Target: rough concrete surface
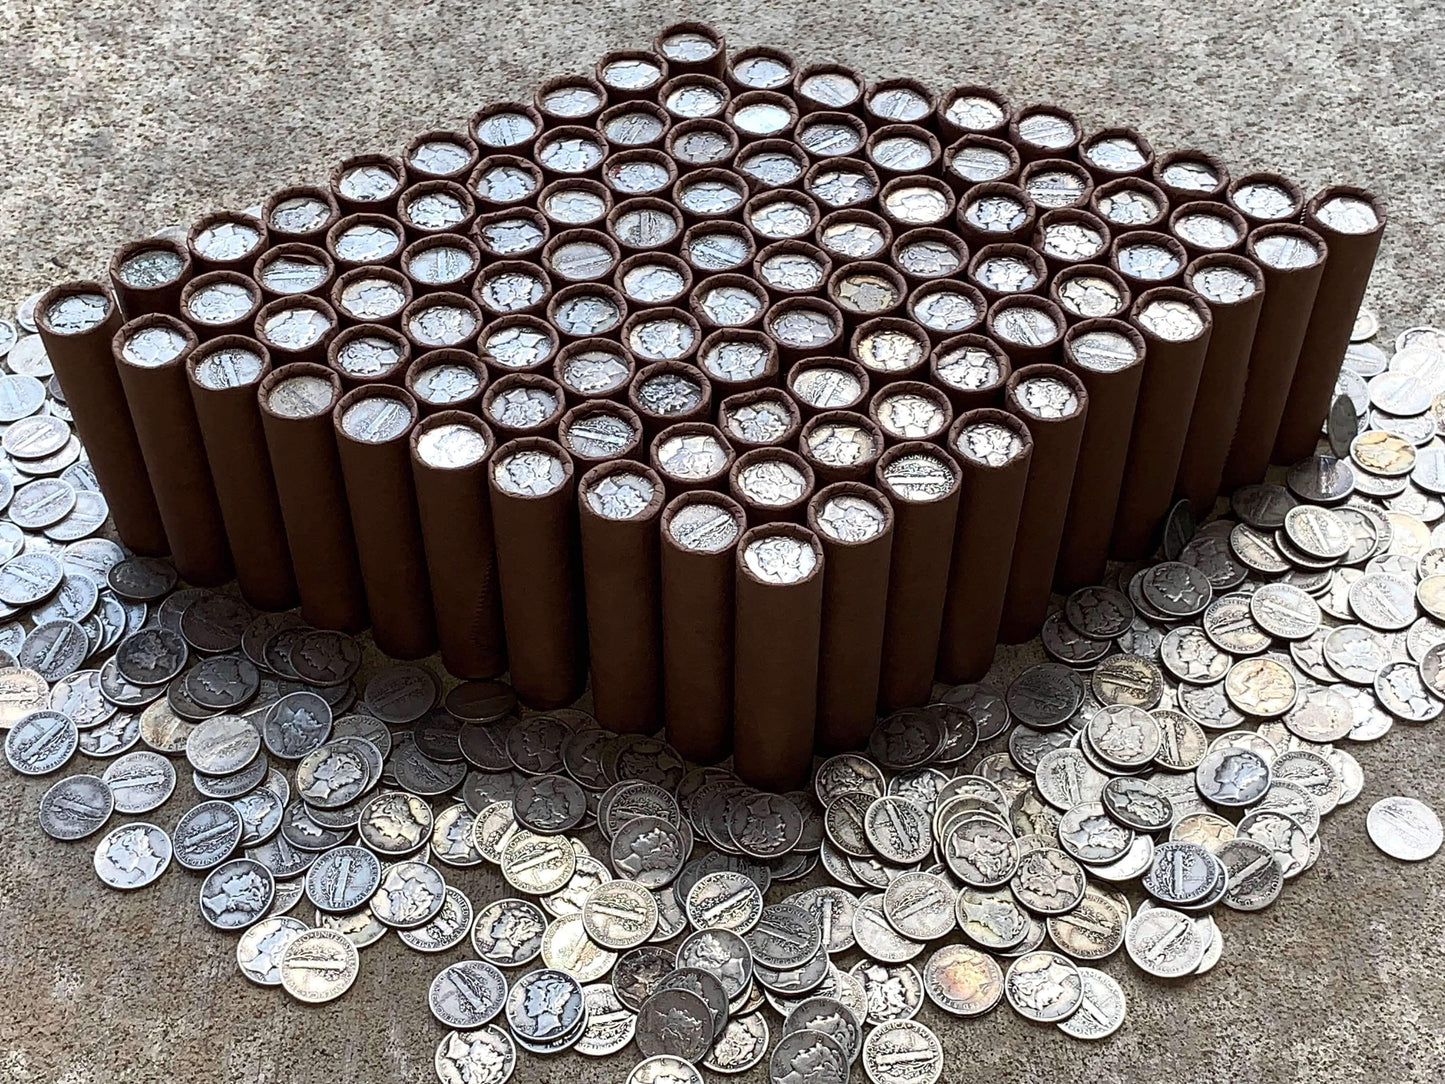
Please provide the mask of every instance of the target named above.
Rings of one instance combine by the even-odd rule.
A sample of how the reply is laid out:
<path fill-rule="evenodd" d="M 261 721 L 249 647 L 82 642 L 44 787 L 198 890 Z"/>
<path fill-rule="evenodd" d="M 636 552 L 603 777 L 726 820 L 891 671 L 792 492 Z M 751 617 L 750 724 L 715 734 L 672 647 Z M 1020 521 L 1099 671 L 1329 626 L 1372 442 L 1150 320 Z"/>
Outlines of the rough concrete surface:
<path fill-rule="evenodd" d="M 1361 183 L 1384 195 L 1391 219 L 1370 296 L 1390 336 L 1407 324 L 1445 319 L 1438 177 L 1445 7 L 1422 0 L 1300 0 L 1287 6 L 1242 0 L 1100 2 L 1078 7 L 1026 0 L 1004 7 L 967 3 L 835 4 L 811 0 L 663 5 L 626 0 L 556 0 L 536 7 L 452 2 L 143 3 L 0 0 L 0 300 L 7 306 L 52 281 L 101 274 L 111 250 L 128 239 L 217 208 L 247 206 L 285 183 L 323 180 L 332 161 L 368 149 L 394 149 L 423 128 L 459 126 L 486 101 L 527 96 L 543 76 L 581 70 L 607 48 L 644 45 L 662 23 L 684 15 L 716 22 L 733 44 L 764 43 L 857 66 L 870 76 L 914 75 L 939 88 L 966 81 L 996 85 L 1015 102 L 1054 101 L 1076 110 L 1087 125 L 1134 124 L 1161 150 L 1191 145 L 1216 151 L 1236 170 L 1277 167 L 1312 191 L 1328 181 Z M 1392 862 L 1368 844 L 1363 817 L 1375 798 L 1400 792 L 1445 808 L 1439 770 L 1445 722 L 1419 729 L 1401 725 L 1374 746 L 1355 750 L 1368 775 L 1364 795 L 1326 821 L 1324 857 L 1263 915 L 1220 914 L 1227 951 L 1214 972 L 1179 986 L 1149 979 L 1119 957 L 1106 964 L 1128 993 L 1130 1018 L 1115 1039 L 1093 1047 L 1027 1024 L 1005 1007 L 977 1021 L 948 1020 L 928 1006 L 921 1015 L 944 1038 L 947 1081 L 1437 1082 L 1445 1077 L 1445 992 L 1437 962 L 1445 940 L 1445 856 L 1416 867 Z M 0 776 L 0 1082 L 429 1081 L 439 1028 L 424 1007 L 429 978 L 462 949 L 427 959 L 391 938 L 364 952 L 361 979 L 340 1002 L 312 1009 L 246 983 L 235 970 L 234 941 L 204 927 L 196 906 L 197 880 L 174 867 L 158 885 L 129 896 L 102 888 L 91 872 L 91 846 L 55 844 L 40 833 L 34 811 L 49 782 Z M 516 1081 L 623 1081 L 630 1057 L 593 1062 L 571 1055 L 519 1063 Z M 491 869 L 447 873 L 478 904 L 503 893 Z M 168 828 L 196 797 L 185 782 L 153 819 Z M 1016 650 L 996 668 L 997 685 L 1023 660 Z"/>

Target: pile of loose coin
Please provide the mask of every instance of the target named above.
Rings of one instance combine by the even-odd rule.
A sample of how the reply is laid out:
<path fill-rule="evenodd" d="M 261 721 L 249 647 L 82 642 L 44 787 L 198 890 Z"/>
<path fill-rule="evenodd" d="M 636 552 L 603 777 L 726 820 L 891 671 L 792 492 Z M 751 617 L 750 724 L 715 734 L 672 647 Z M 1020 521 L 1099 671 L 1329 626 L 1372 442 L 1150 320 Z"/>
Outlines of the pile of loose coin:
<path fill-rule="evenodd" d="M 197 879 L 200 915 L 217 930 L 234 932 L 241 975 L 309 1003 L 340 997 L 360 975 L 362 952 L 392 931 L 412 951 L 465 954 L 437 971 L 427 1003 L 445 1032 L 434 1055 L 440 1081 L 502 1084 L 523 1053 L 608 1056 L 633 1048 L 630 1082 L 689 1081 L 769 1064 L 772 1079 L 846 1083 L 858 1061 L 874 1084 L 930 1084 L 943 1074 L 945 1038 L 917 1018 L 927 1002 L 951 1017 L 977 1016 L 999 1004 L 1081 1040 L 1108 1037 L 1125 1020 L 1125 993 L 1097 964 L 1120 952 L 1148 974 L 1174 979 L 1209 971 L 1225 949 L 1212 909 L 1261 910 L 1320 858 L 1322 820 L 1363 793 L 1364 773 L 1349 748 L 1445 712 L 1445 501 L 1435 415 L 1445 403 L 1445 332 L 1411 328 L 1391 359 L 1365 340 L 1350 353 L 1325 453 L 1292 467 L 1284 481 L 1237 490 L 1227 515 L 1196 528 L 1181 510 L 1171 519 L 1163 561 L 1117 569 L 1117 583 L 1073 592 L 1040 637 L 1051 660 L 1025 667 L 1008 682 L 947 688 L 936 703 L 881 719 L 866 749 L 820 762 L 808 791 L 771 795 L 744 785 L 724 766 L 689 766 L 661 739 L 603 731 L 583 710 L 526 713 L 503 682 L 444 684 L 422 664 L 364 666 L 361 643 L 286 614 L 256 614 L 230 595 L 180 587 L 166 562 L 132 557 L 82 524 L 103 506 L 78 445 L 66 463 L 65 410 L 34 356 L 0 379 L 0 406 L 14 414 L 0 441 L 11 510 L 1 525 L 0 599 L 10 610 L 0 632 L 0 721 L 12 770 L 48 776 L 83 756 L 100 774 L 66 774 L 41 799 L 40 827 L 60 841 L 98 837 L 92 866 L 106 886 L 138 890 L 177 866 Z M 1416 799 L 1382 798 L 1367 818 L 1371 838 L 1393 858 L 1423 860 L 1440 847 L 1440 820 Z M 77 495 L 53 524 L 14 519 L 15 499 L 44 482 L 25 514 L 67 505 L 53 478 Z M 155 824 L 175 789 L 185 770 L 196 802 Z"/>

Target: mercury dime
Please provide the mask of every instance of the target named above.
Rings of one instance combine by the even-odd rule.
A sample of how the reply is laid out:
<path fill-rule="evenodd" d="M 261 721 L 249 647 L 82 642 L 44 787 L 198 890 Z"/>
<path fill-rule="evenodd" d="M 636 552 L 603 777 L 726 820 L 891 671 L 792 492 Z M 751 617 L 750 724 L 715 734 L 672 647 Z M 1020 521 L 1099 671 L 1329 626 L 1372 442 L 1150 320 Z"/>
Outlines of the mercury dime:
<path fill-rule="evenodd" d="M 1079 676 L 1067 667 L 1057 663 L 1040 663 L 1025 669 L 1010 685 L 1005 698 L 1008 714 L 1019 721 L 1036 729 L 1049 729 L 1060 726 L 1072 716 L 1082 702 L 1084 691 L 1083 683 Z M 980 740 L 985 740 L 984 727 L 980 725 Z M 945 696 L 947 702 L 958 703 Z"/>
<path fill-rule="evenodd" d="M 260 863 L 247 857 L 228 861 L 212 869 L 205 878 L 200 889 L 200 905 L 202 916 L 213 927 L 226 931 L 243 929 L 264 917 L 274 898 L 275 881 L 270 871 Z"/>
<path fill-rule="evenodd" d="M 429 989 L 428 1003 L 433 1016 L 442 1024 L 464 1032 L 473 1031 L 490 1023 L 502 1009 L 507 993 L 506 980 L 498 969 L 485 961 L 466 960 L 446 967 L 434 978 Z"/>
<path fill-rule="evenodd" d="M 1320 607 L 1307 593 L 1287 583 L 1264 584 L 1252 594 L 1250 604 L 1251 614 L 1262 629 L 1275 637 L 1287 640 L 1304 639 L 1318 628 L 1320 621 Z"/>
<path fill-rule="evenodd" d="M 1038 1023 L 1057 1023 L 1070 1017 L 1077 1010 L 1082 999 L 1082 984 L 1077 967 L 1068 959 L 1056 953 L 1045 951 L 1034 951 L 1019 957 L 1010 966 L 1004 978 L 1004 992 L 1012 1008 L 1027 1020 Z"/>
<path fill-rule="evenodd" d="M 280 963 L 281 984 L 290 995 L 300 1001 L 314 1004 L 333 1000 L 350 988 L 359 973 L 359 956 L 356 946 L 341 933 L 326 929 L 311 929 L 299 933 L 282 951 Z"/>
<path fill-rule="evenodd" d="M 407 929 L 423 926 L 432 921 L 441 911 L 446 901 L 446 885 L 442 874 L 432 866 L 419 861 L 403 861 L 391 865 L 381 872 L 376 889 L 369 901 L 369 906 L 377 919 L 388 926 Z"/>
<path fill-rule="evenodd" d="M 542 968 L 527 973 L 516 980 L 508 994 L 505 1006 L 506 1019 L 514 1034 L 525 1042 L 537 1044 L 554 1042 L 567 1036 L 584 1023 L 586 1013 L 581 984 L 569 974 L 556 969 Z"/>
<path fill-rule="evenodd" d="M 931 851 L 933 845 L 928 812 L 905 798 L 889 796 L 877 799 L 870 803 L 864 818 L 864 828 L 867 842 L 882 860 L 899 865 L 907 865 L 922 861 Z"/>
<path fill-rule="evenodd" d="M 1166 669 L 1178 680 L 1195 684 L 1209 684 L 1224 678 L 1232 659 L 1212 641 L 1200 626 L 1186 625 L 1174 629 L 1164 636 L 1160 648 L 1160 660 Z"/>
<path fill-rule="evenodd" d="M 942 1043 L 932 1030 L 914 1020 L 899 1020 L 883 1023 L 870 1033 L 863 1047 L 863 1063 L 865 1071 L 873 1084 L 936 1084 L 943 1072 L 944 1058 Z"/>
<path fill-rule="evenodd" d="M 1239 823 L 1236 838 L 1255 841 L 1269 848 L 1285 879 L 1290 879 L 1305 870 L 1310 856 L 1309 837 L 1298 821 L 1286 814 L 1276 810 L 1260 809 L 1246 814 Z"/>
<path fill-rule="evenodd" d="M 540 834 L 554 834 L 570 830 L 581 823 L 586 813 L 586 795 L 580 786 L 570 778 L 558 775 L 543 775 L 529 778 L 523 782 L 513 797 L 513 803 L 516 819 L 522 827 Z"/>
<path fill-rule="evenodd" d="M 53 785 L 41 799 L 39 811 L 40 824 L 45 833 L 55 839 L 69 841 L 85 838 L 103 826 L 113 810 L 113 800 L 109 787 L 97 776 L 80 774 L 65 777 Z"/>
<path fill-rule="evenodd" d="M 285 760 L 299 760 L 320 747 L 326 740 L 332 729 L 332 710 L 325 700 L 313 693 L 301 691 L 286 694 L 277 701 L 266 714 L 262 732 L 267 750 L 274 755 Z"/>
<path fill-rule="evenodd" d="M 280 961 L 285 949 L 295 937 L 308 929 L 299 919 L 283 916 L 271 916 L 263 919 L 248 927 L 237 941 L 236 952 L 237 965 L 243 976 L 252 982 L 264 986 L 281 986 Z"/>
<path fill-rule="evenodd" d="M 1139 912 L 1130 922 L 1126 930 L 1125 947 L 1134 963 L 1149 974 L 1162 978 L 1175 978 L 1194 973 L 1203 960 L 1211 939 L 1206 937 L 1192 918 L 1169 908 L 1156 906 Z"/>
<path fill-rule="evenodd" d="M 122 813 L 131 814 L 146 813 L 159 807 L 169 798 L 174 790 L 176 779 L 174 768 L 164 756 L 150 751 L 139 751 L 124 755 L 108 765 L 102 777 L 114 796 L 115 808 Z"/>
<path fill-rule="evenodd" d="M 355 845 L 335 848 L 320 855 L 306 873 L 306 896 L 319 911 L 330 913 L 343 913 L 355 911 L 365 905 L 375 892 L 381 877 L 380 861 L 370 851 Z"/>
<path fill-rule="evenodd" d="M 1096 864 L 1104 864 L 1118 860 L 1126 854 L 1133 841 L 1133 831 L 1107 815 L 1101 802 L 1087 802 L 1073 807 L 1064 813 L 1058 828 L 1059 839 L 1065 851 L 1079 861 Z"/>
<path fill-rule="evenodd" d="M 477 911 L 471 937 L 473 948 L 482 959 L 501 967 L 516 967 L 531 962 L 540 954 L 543 939 L 548 923 L 541 909 L 529 901 L 508 898 L 496 901 Z"/>
<path fill-rule="evenodd" d="M 656 901 L 647 888 L 633 882 L 616 880 L 599 884 L 588 897 L 581 911 L 583 925 L 589 937 L 604 948 L 617 951 L 633 948 L 649 940 L 657 928 L 658 912 Z"/>
<path fill-rule="evenodd" d="M 1283 875 L 1271 849 L 1255 840 L 1237 837 L 1224 843 L 1216 854 L 1226 870 L 1228 882 L 1222 901 L 1226 906 L 1239 911 L 1254 911 L 1263 909 L 1277 899 L 1283 886 Z"/>
<path fill-rule="evenodd" d="M 1155 898 L 1167 904 L 1192 904 L 1204 898 L 1209 892 L 1214 883 L 1216 867 L 1208 851 L 1196 843 L 1168 842 L 1156 846 L 1151 867 L 1143 880 L 1143 887 Z"/>
<path fill-rule="evenodd" d="M 1124 1021 L 1127 1005 L 1123 990 L 1111 976 L 1090 966 L 1078 968 L 1082 986 L 1082 996 L 1078 1010 L 1068 1019 L 1057 1024 L 1059 1030 L 1073 1038 L 1091 1040 L 1103 1039 L 1115 1033 Z"/>
<path fill-rule="evenodd" d="M 916 969 L 907 963 L 893 966 L 865 960 L 853 965 L 848 974 L 862 981 L 866 1000 L 866 1024 L 876 1026 L 891 1020 L 910 1019 L 917 1015 L 924 1001 L 923 981 Z"/>
<path fill-rule="evenodd" d="M 1349 586 L 1348 597 L 1350 608 L 1357 618 L 1373 628 L 1389 631 L 1407 629 L 1418 617 L 1414 585 L 1400 578 L 1380 572 L 1368 572 Z"/>
<path fill-rule="evenodd" d="M 715 1037 L 714 1020 L 706 1002 L 698 995 L 684 989 L 671 988 L 658 990 L 642 1006 L 637 1018 L 635 1042 L 640 1052 L 646 1057 L 668 1054 L 696 1063 L 708 1052 Z"/>
<path fill-rule="evenodd" d="M 143 887 L 155 881 L 164 873 L 172 858 L 172 845 L 166 833 L 155 825 L 144 822 L 132 822 L 113 829 L 101 839 L 94 853 L 93 863 L 96 874 L 102 882 L 113 888 L 130 890 Z"/>
<path fill-rule="evenodd" d="M 1429 806 L 1414 798 L 1394 796 L 1376 801 L 1367 814 L 1367 830 L 1372 842 L 1387 855 L 1403 861 L 1419 861 L 1429 858 L 1440 849 L 1442 841 L 1442 827 L 1440 819 Z"/>
<path fill-rule="evenodd" d="M 1256 803 L 1269 788 L 1271 779 L 1269 764 L 1257 754 L 1246 749 L 1230 746 L 1222 746 L 1208 751 L 1195 770 L 1195 781 L 1200 794 L 1214 805 L 1229 808 L 1243 807 Z"/>
<path fill-rule="evenodd" d="M 1239 711 L 1252 716 L 1270 718 L 1282 715 L 1294 705 L 1297 695 L 1297 683 L 1289 668 L 1271 658 L 1251 658 L 1236 662 L 1225 677 L 1224 690 L 1230 701 Z"/>
<path fill-rule="evenodd" d="M 1125 705 L 1148 710 L 1160 704 L 1163 688 L 1162 675 L 1157 665 L 1146 659 L 1121 653 L 1110 657 L 1095 669 L 1090 679 L 1090 688 L 1100 703 L 1106 706 Z"/>
<path fill-rule="evenodd" d="M 426 843 L 431 834 L 433 819 L 431 807 L 417 796 L 397 791 L 388 791 L 371 798 L 361 809 L 357 825 L 361 840 L 367 847 L 384 857 L 398 857 L 415 852 Z"/>
<path fill-rule="evenodd" d="M 646 1058 L 633 1067 L 626 1080 L 626 1084 L 703 1084 L 704 1078 L 697 1068 L 685 1059 L 672 1055 L 665 1054 Z"/>
<path fill-rule="evenodd" d="M 212 776 L 231 775 L 244 769 L 255 761 L 261 749 L 262 739 L 255 725 L 250 720 L 238 715 L 218 715 L 197 725 L 191 733 L 186 746 L 186 757 L 196 771 Z"/>
<path fill-rule="evenodd" d="M 44 710 L 31 712 L 21 718 L 5 733 L 4 752 L 10 767 L 22 775 L 36 776 L 48 774 L 64 766 L 75 754 L 79 745 L 79 733 L 69 717 L 58 712 Z"/>
<path fill-rule="evenodd" d="M 587 1015 L 586 1029 L 574 1048 L 580 1054 L 597 1057 L 620 1053 L 632 1040 L 636 1032 L 637 1015 L 619 1000 L 612 986 L 607 983 L 597 983 L 583 987 L 584 1002 Z"/>
<path fill-rule="evenodd" d="M 1140 768 L 1149 763 L 1159 751 L 1161 740 L 1161 727 L 1147 710 L 1125 704 L 1111 704 L 1104 707 L 1093 715 L 1085 731 L 1094 752 L 1111 764 L 1122 769 Z"/>
<path fill-rule="evenodd" d="M 1040 758 L 1035 776 L 1035 783 L 1043 799 L 1062 812 L 1084 801 L 1093 801 L 1098 799 L 1107 780 L 1104 774 L 1093 767 L 1078 749 L 1066 748 L 1052 751 Z"/>
<path fill-rule="evenodd" d="M 613 866 L 619 874 L 637 882 L 646 888 L 655 889 L 668 885 L 676 878 L 687 858 L 691 848 L 691 835 L 685 835 L 679 826 L 662 817 L 641 816 L 629 819 L 620 826 L 611 842 L 610 855 Z"/>
<path fill-rule="evenodd" d="M 1016 871 L 1008 884 L 1015 897 L 1032 912 L 1042 915 L 1055 915 L 1064 913 L 1077 906 L 1084 896 L 1086 880 L 1082 867 L 1061 850 L 1046 847 L 1027 852 L 1020 857 Z"/>
<path fill-rule="evenodd" d="M 543 936 L 541 953 L 545 966 L 564 971 L 583 983 L 597 981 L 608 973 L 617 961 L 616 953 L 604 949 L 589 938 L 581 914 L 573 914 L 556 919 L 549 924 Z"/>
<path fill-rule="evenodd" d="M 1435 695 L 1422 679 L 1420 667 L 1404 660 L 1394 660 L 1383 666 L 1375 676 L 1374 684 L 1375 694 L 1382 706 L 1394 716 L 1410 722 L 1422 723 L 1434 720 L 1445 710 L 1445 701 Z"/>
<path fill-rule="evenodd" d="M 882 906 L 886 919 L 901 934 L 916 941 L 931 941 L 945 936 L 956 927 L 955 892 L 943 875 L 925 872 L 910 872 L 902 874 L 891 882 L 885 892 Z"/>
<path fill-rule="evenodd" d="M 757 884 L 744 874 L 730 871 L 718 871 L 706 875 L 697 881 L 687 895 L 685 910 L 692 925 L 698 929 L 724 929 L 741 935 L 752 929 L 760 919 L 763 909 L 762 894 Z"/>
<path fill-rule="evenodd" d="M 1108 780 L 1101 794 L 1101 804 L 1108 814 L 1135 831 L 1152 833 L 1164 830 L 1173 820 L 1173 806 L 1168 797 L 1146 780 L 1132 778 L 1117 778 Z"/>

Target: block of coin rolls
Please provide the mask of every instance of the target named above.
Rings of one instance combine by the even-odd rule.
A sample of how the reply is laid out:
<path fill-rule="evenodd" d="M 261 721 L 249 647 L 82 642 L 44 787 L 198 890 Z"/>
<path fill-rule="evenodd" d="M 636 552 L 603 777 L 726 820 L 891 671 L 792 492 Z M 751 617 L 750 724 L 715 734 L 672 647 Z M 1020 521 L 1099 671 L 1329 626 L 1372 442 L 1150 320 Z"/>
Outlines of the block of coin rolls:
<path fill-rule="evenodd" d="M 184 580 L 198 586 L 216 586 L 232 578 L 231 555 L 184 366 L 187 354 L 196 346 L 196 334 L 174 317 L 152 313 L 128 322 L 116 334 L 112 343 L 114 357 L 176 569 Z"/>
<path fill-rule="evenodd" d="M 1177 287 L 1157 287 L 1140 294 L 1131 308 L 1131 321 L 1145 339 L 1147 353 L 1111 541 L 1111 558 L 1134 561 L 1148 555 L 1158 542 L 1173 495 L 1174 485 L 1213 323 L 1208 307 L 1197 295 Z"/>
<path fill-rule="evenodd" d="M 1089 406 L 1088 393 L 1077 375 L 1057 365 L 1034 365 L 1015 370 L 1008 382 L 1005 398 L 1006 408 L 1025 422 L 1033 438 L 1033 449 L 1015 541 L 999 634 L 1004 643 L 1020 643 L 1031 638 L 1043 627 Z"/>
<path fill-rule="evenodd" d="M 407 660 L 426 656 L 436 648 L 436 633 L 409 453 L 410 434 L 419 414 L 414 399 L 404 389 L 383 385 L 370 385 L 351 390 L 339 400 L 333 412 L 337 445 L 375 643 L 386 654 Z"/>
<path fill-rule="evenodd" d="M 488 473 L 498 571 L 512 685 L 523 704 L 542 710 L 567 706 L 581 694 L 586 678 L 586 635 L 579 554 L 574 466 L 569 454 L 554 442 L 542 437 L 522 437 L 502 445 L 493 455 Z"/>
<path fill-rule="evenodd" d="M 880 456 L 875 472 L 876 485 L 890 501 L 894 512 L 894 537 L 890 563 L 889 588 L 878 704 L 882 713 L 924 703 L 929 699 L 938 652 L 959 501 L 961 469 L 939 445 L 914 440 L 893 445 Z"/>
<path fill-rule="evenodd" d="M 86 449 L 121 542 L 140 555 L 166 554 L 169 545 L 113 357 L 112 340 L 123 324 L 120 313 L 101 283 L 83 281 L 58 285 L 46 291 L 35 305 L 36 325 L 74 421 L 76 431 Z"/>
<path fill-rule="evenodd" d="M 950 429 L 947 445 L 959 469 L 959 507 L 956 530 L 950 539 L 952 554 L 944 599 L 943 627 L 936 654 L 939 679 L 951 683 L 974 682 L 988 672 L 993 660 L 1034 443 L 1027 425 L 1016 415 L 996 408 L 981 408 L 962 413 Z"/>
<path fill-rule="evenodd" d="M 739 777 L 752 786 L 775 791 L 795 790 L 807 781 L 814 749 L 825 558 L 820 542 L 812 532 L 798 524 L 782 522 L 753 527 L 739 539 L 735 561 L 735 594 L 733 723 L 733 761 Z"/>
<path fill-rule="evenodd" d="M 1273 463 L 1292 463 L 1312 453 L 1324 418 L 1333 397 L 1335 385 L 1386 224 L 1386 213 L 1382 201 L 1363 189 L 1347 186 L 1331 186 L 1314 195 L 1305 205 L 1304 224 L 1322 236 L 1329 250 L 1273 451 Z"/>
<path fill-rule="evenodd" d="M 302 363 L 274 369 L 261 380 L 257 392 L 265 438 L 304 620 L 315 627 L 358 631 L 367 625 L 366 602 L 330 412 L 342 395 L 339 375 L 324 366 Z"/>
<path fill-rule="evenodd" d="M 297 588 L 266 442 L 256 388 L 271 370 L 268 353 L 260 343 L 243 336 L 222 336 L 195 348 L 185 360 L 190 391 L 241 593 L 247 602 L 261 610 L 283 610 L 297 604 Z"/>
<path fill-rule="evenodd" d="M 735 501 L 721 493 L 694 491 L 672 498 L 662 512 L 660 534 L 660 597 L 664 709 L 667 740 L 689 761 L 711 764 L 723 759 L 731 752 L 732 736 L 735 564 L 737 543 L 746 529 L 745 513 Z"/>
<path fill-rule="evenodd" d="M 658 729 L 661 716 L 661 651 L 659 523 L 665 496 L 663 481 L 651 468 L 631 461 L 615 460 L 593 466 L 578 483 L 579 522 L 594 716 L 602 726 L 615 732 L 651 734 Z"/>
<path fill-rule="evenodd" d="M 822 544 L 826 564 L 820 646 L 816 743 L 820 750 L 832 752 L 863 747 L 873 729 L 880 677 L 893 533 L 893 514 L 890 502 L 878 490 L 858 482 L 840 481 L 819 490 L 808 503 L 808 525 Z"/>
<path fill-rule="evenodd" d="M 474 415 L 460 410 L 441 410 L 420 420 L 410 434 L 410 459 L 441 658 L 448 671 L 458 677 L 477 679 L 498 677 L 508 669 L 486 468 L 496 441 L 486 424 Z"/>

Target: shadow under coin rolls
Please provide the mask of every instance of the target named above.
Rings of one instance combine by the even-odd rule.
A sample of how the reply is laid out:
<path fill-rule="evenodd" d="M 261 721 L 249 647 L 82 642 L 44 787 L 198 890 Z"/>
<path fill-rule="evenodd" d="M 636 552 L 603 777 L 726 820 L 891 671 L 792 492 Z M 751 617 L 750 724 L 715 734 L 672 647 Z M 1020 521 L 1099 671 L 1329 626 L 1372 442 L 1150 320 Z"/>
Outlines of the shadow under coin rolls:
<path fill-rule="evenodd" d="M 628 460 L 614 460 L 592 467 L 578 483 L 578 509 L 594 716 L 604 728 L 621 733 L 651 734 L 659 728 L 661 703 L 661 659 L 659 521 L 665 500 L 662 479 L 649 467 Z"/>
<path fill-rule="evenodd" d="M 496 445 L 488 426 L 474 415 L 460 410 L 441 410 L 422 419 L 413 427 L 409 441 L 412 474 L 441 657 L 449 673 L 467 679 L 490 679 L 506 672 L 507 660 L 487 476 L 488 461 Z"/>
<path fill-rule="evenodd" d="M 750 529 L 739 540 L 735 561 L 734 704 L 733 754 L 735 770 L 747 784 L 780 793 L 798 788 L 807 781 L 814 747 L 824 574 L 824 552 L 814 533 L 795 523 L 771 523 Z"/>
<path fill-rule="evenodd" d="M 569 454 L 553 441 L 540 437 L 522 437 L 502 445 L 493 455 L 488 470 L 498 571 L 512 685 L 523 704 L 542 710 L 567 706 L 581 694 L 586 677 L 585 626 L 577 535 L 574 465 Z"/>
<path fill-rule="evenodd" d="M 139 555 L 159 555 L 167 553 L 168 543 L 112 351 L 112 341 L 122 324 L 120 312 L 101 283 L 84 281 L 58 285 L 45 292 L 36 304 L 36 324 L 46 353 L 59 380 L 77 432 L 86 449 L 121 541 Z"/>
<path fill-rule="evenodd" d="M 409 437 L 418 415 L 414 398 L 402 389 L 381 384 L 354 389 L 339 400 L 333 411 L 333 423 L 374 640 L 383 653 L 408 660 L 431 654 L 436 645 L 436 633 L 409 453 Z"/>
<path fill-rule="evenodd" d="M 335 372 L 321 365 L 300 363 L 273 370 L 261 380 L 257 393 L 265 438 L 298 590 L 302 618 L 312 626 L 356 632 L 367 625 L 367 608 L 330 411 L 342 395 L 340 379 Z"/>

